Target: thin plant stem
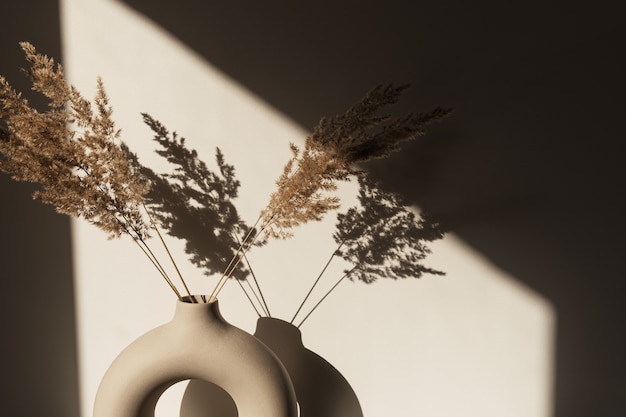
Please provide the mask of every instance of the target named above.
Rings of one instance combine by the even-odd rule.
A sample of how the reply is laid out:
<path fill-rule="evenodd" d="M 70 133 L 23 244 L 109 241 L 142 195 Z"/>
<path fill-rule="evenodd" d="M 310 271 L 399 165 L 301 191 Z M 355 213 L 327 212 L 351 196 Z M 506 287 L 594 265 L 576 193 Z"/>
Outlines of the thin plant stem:
<path fill-rule="evenodd" d="M 235 269 L 254 244 L 259 236 L 276 220 L 276 216 L 274 214 L 262 224 L 257 233 L 255 233 L 250 242 L 248 242 L 252 231 L 255 230 L 258 224 L 262 219 L 264 215 L 260 215 L 257 219 L 254 225 L 248 232 L 235 254 L 231 259 L 227 267 L 211 295 L 213 297 L 217 297 L 217 296 L 225 284 L 227 280 L 231 276 Z"/>
<path fill-rule="evenodd" d="M 223 286 L 224 284 L 224 280 L 228 279 L 238 264 L 240 260 L 239 255 L 243 249 L 251 234 L 255 229 L 261 219 L 261 216 L 259 216 L 254 226 L 249 229 L 242 243 L 240 243 L 238 248 L 236 252 L 230 260 L 212 293 L 210 297 L 215 298 Z"/>
<path fill-rule="evenodd" d="M 342 242 L 332 254 L 324 266 L 322 270 L 318 275 L 315 281 L 311 287 L 301 303 L 298 308 L 290 322 L 292 324 L 299 313 L 308 299 L 319 282 L 322 276 L 325 272 L 332 261 L 337 254 L 344 242 Z"/>
<path fill-rule="evenodd" d="M 263 314 L 267 315 L 267 312 L 263 304 L 255 290 L 250 281 L 246 279 L 247 280 L 244 280 L 250 291 L 253 295 L 257 302 L 260 306 L 261 311 L 262 309 Z M 239 283 L 242 280 L 239 280 L 235 278 Z"/>
<path fill-rule="evenodd" d="M 254 225 L 249 231 L 240 245 L 237 251 L 230 261 L 222 276 L 216 286 L 211 295 L 211 297 L 216 298 L 219 293 L 238 265 L 255 243 L 258 237 L 262 235 L 266 228 L 270 226 L 277 219 L 274 215 L 272 216 L 262 224 L 257 233 L 256 232 L 250 241 L 251 232 L 256 229 L 256 227 L 261 220 L 263 216 L 260 215 Z"/>
<path fill-rule="evenodd" d="M 131 238 L 148 258 L 162 276 L 178 298 L 179 300 L 183 298 L 158 260 L 156 256 L 152 251 L 147 243 L 141 236 L 138 230 L 131 224 L 129 229 L 129 224 L 114 216 L 117 222 L 119 222 L 126 234 L 130 236 Z M 122 214 L 122 215 L 125 221 L 129 220 Z M 115 202 L 114 205 L 117 209 L 117 205 Z"/>
<path fill-rule="evenodd" d="M 256 239 L 253 239 L 250 244 L 240 251 L 240 255 L 236 258 L 236 262 L 230 264 L 228 265 L 232 265 L 231 269 L 224 273 L 218 284 L 211 295 L 213 297 L 217 297 L 217 296 L 227 281 L 231 276 L 235 269 L 241 261 Z"/>
<path fill-rule="evenodd" d="M 137 237 L 131 236 L 132 239 L 138 246 L 142 251 L 148 258 L 164 279 L 177 296 L 179 300 L 183 298 L 159 263 L 153 256 L 154 256 L 147 246 L 145 242 Z"/>
<path fill-rule="evenodd" d="M 143 238 L 140 237 L 138 238 L 141 243 L 141 247 L 145 249 L 150 258 L 157 267 L 157 268 L 167 280 L 169 284 L 175 288 L 175 286 L 167 273 L 165 269 L 156 256 L 149 246 Z M 176 288 L 176 292 L 179 297 L 182 298 L 179 291 Z"/>
<path fill-rule="evenodd" d="M 331 288 L 313 307 L 310 311 L 302 320 L 302 321 L 295 327 L 300 328 L 302 325 L 308 318 L 317 308 L 330 294 L 350 273 L 352 271 L 348 271 L 350 272 L 345 273 Z"/>
<path fill-rule="evenodd" d="M 183 298 L 156 257 L 137 229 L 128 220 L 124 214 L 123 210 L 120 209 L 116 200 L 113 197 L 111 203 L 118 211 L 124 221 L 116 216 L 114 216 L 115 219 L 121 226 L 127 235 L 128 234 L 152 263 L 173 291 L 179 300 Z M 159 235 L 161 237 L 159 232 L 154 225 L 151 217 L 144 204 L 141 204 L 148 215 L 153 226 Z M 79 169 L 83 171 L 87 176 L 91 176 L 90 170 L 80 165 Z M 98 189 L 104 194 L 108 195 L 109 194 L 107 190 L 103 189 L 101 185 L 98 185 Z M 164 245 L 165 247 L 165 244 L 161 238 Z"/>
<path fill-rule="evenodd" d="M 261 313 L 259 311 L 255 305 L 252 299 L 245 289 L 243 285 L 240 281 L 241 280 L 237 280 L 237 281 L 241 288 L 244 293 L 255 311 L 258 317 L 262 317 Z"/>
<path fill-rule="evenodd" d="M 163 237 L 153 219 L 145 204 L 142 205 L 151 223 L 152 227 L 156 232 L 167 254 L 179 277 L 180 281 L 181 281 L 186 292 L 192 302 L 198 302 L 192 295 L 173 257 Z"/>
<path fill-rule="evenodd" d="M 244 254 L 244 259 L 252 277 L 259 295 L 253 290 L 254 295 L 262 306 L 262 308 L 267 316 L 271 318 L 271 314 L 269 308 L 262 291 L 256 276 L 247 256 Z M 235 236 L 240 246 L 241 243 L 236 235 Z M 260 295 L 260 300 L 259 298 Z"/>
<path fill-rule="evenodd" d="M 217 296 L 223 287 L 234 271 L 246 254 L 254 244 L 257 238 L 261 235 L 264 230 L 266 226 L 265 224 L 250 240 L 251 231 L 254 230 L 260 219 L 260 216 L 255 225 L 248 233 L 240 245 L 238 250 L 229 263 L 229 265 L 223 274 L 214 290 L 211 295 L 213 297 L 217 297 Z"/>
<path fill-rule="evenodd" d="M 133 227 L 134 234 L 129 230 L 126 224 L 116 217 L 115 217 L 117 221 L 121 224 L 124 229 L 125 233 L 135 242 L 142 251 L 148 258 L 170 287 L 174 292 L 178 299 L 182 299 L 182 296 L 173 283 L 153 252 L 152 251 L 147 243 Z"/>
<path fill-rule="evenodd" d="M 238 284 L 255 311 L 260 318 L 262 315 L 257 308 L 252 298 L 241 282 L 241 280 L 237 280 Z M 266 315 L 267 313 L 266 309 L 263 306 L 263 304 L 259 297 L 255 292 L 249 281 L 246 281 L 258 303 L 261 305 L 261 308 Z M 202 296 L 203 302 L 206 302 L 206 297 L 204 295 Z M 248 266 L 253 273 L 253 271 L 248 261 Z M 233 237 L 238 240 L 236 235 Z M 240 245 L 242 244 L 238 241 L 238 244 Z M 258 288 L 258 282 L 257 285 Z M 260 287 L 259 290 L 260 293 Z"/>
<path fill-rule="evenodd" d="M 268 317 L 271 317 L 270 311 L 262 291 L 255 274 L 249 262 L 248 258 L 244 254 L 244 259 L 249 269 L 258 292 L 254 292 L 256 297 L 259 302 L 263 307 L 264 312 L 266 313 Z M 253 286 L 250 284 L 251 288 Z"/>
<path fill-rule="evenodd" d="M 244 279 L 248 287 L 254 296 L 254 297 L 261 307 L 261 310 L 262 308 L 264 314 L 269 315 L 267 309 L 262 300 L 262 293 L 261 296 L 259 295 L 260 289 L 257 282 L 256 286 L 256 290 L 255 288 L 252 284 L 249 279 Z M 242 280 L 235 278 L 238 282 Z"/>

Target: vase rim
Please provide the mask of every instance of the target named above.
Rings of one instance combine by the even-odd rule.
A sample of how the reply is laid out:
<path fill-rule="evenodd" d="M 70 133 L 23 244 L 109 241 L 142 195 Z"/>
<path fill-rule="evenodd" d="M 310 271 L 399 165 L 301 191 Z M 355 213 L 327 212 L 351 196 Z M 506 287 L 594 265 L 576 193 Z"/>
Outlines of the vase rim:
<path fill-rule="evenodd" d="M 213 317 L 225 322 L 220 312 L 219 302 L 217 298 L 212 298 L 207 295 L 205 297 L 206 302 L 198 295 L 192 295 L 191 298 L 188 296 L 177 299 L 173 320 L 189 320 L 193 317 Z M 192 299 L 196 299 L 199 301 L 193 302 Z"/>
<path fill-rule="evenodd" d="M 196 294 L 192 295 L 189 295 L 181 297 L 178 302 L 186 304 L 210 304 L 217 303 L 218 299 L 214 296 L 202 294 Z"/>

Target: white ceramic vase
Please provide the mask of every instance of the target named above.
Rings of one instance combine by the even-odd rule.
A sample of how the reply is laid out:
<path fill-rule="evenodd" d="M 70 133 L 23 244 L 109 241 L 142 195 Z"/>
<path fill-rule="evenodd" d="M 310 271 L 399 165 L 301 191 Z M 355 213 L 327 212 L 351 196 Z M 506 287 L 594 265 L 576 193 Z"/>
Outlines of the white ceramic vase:
<path fill-rule="evenodd" d="M 172 385 L 183 380 L 192 379 L 202 380 L 219 387 L 228 393 L 237 410 L 238 417 L 296 417 L 298 413 L 294 389 L 287 372 L 275 354 L 256 338 L 244 331 L 226 322 L 220 314 L 217 299 L 209 303 L 192 303 L 187 299 L 177 302 L 173 320 L 142 335 L 119 354 L 103 377 L 96 396 L 93 417 L 153 417 L 156 404 L 162 393 Z"/>

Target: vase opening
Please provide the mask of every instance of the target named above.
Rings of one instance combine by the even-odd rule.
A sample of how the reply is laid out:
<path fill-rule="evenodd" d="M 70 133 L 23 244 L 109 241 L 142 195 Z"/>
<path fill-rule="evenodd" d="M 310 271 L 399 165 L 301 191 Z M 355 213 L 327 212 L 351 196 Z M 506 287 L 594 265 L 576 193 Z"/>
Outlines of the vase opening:
<path fill-rule="evenodd" d="M 201 294 L 199 295 L 195 295 L 185 296 L 180 299 L 181 302 L 186 303 L 192 304 L 201 303 L 205 303 L 209 304 L 213 303 L 217 301 L 217 298 L 213 296 Z"/>

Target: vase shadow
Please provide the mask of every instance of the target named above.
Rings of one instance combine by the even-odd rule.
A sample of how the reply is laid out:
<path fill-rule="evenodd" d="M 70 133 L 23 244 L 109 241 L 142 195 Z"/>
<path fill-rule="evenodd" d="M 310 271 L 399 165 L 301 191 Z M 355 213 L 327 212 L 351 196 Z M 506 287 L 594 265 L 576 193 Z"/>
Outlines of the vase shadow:
<path fill-rule="evenodd" d="M 185 391 L 181 405 L 180 416 L 191 417 L 211 416 L 230 417 L 237 417 L 238 413 L 236 405 L 231 396 L 223 389 L 217 385 L 203 380 L 193 379 L 189 381 Z"/>
<path fill-rule="evenodd" d="M 275 318 L 259 318 L 254 335 L 272 350 L 284 365 L 290 377 L 295 390 L 301 417 L 363 417 L 361 406 L 353 389 L 340 372 L 327 361 L 303 345 L 300 329 L 289 323 Z M 220 388 L 202 380 L 191 380 L 183 396 L 180 417 L 237 417 L 237 410 L 229 407 L 230 396 Z"/>

